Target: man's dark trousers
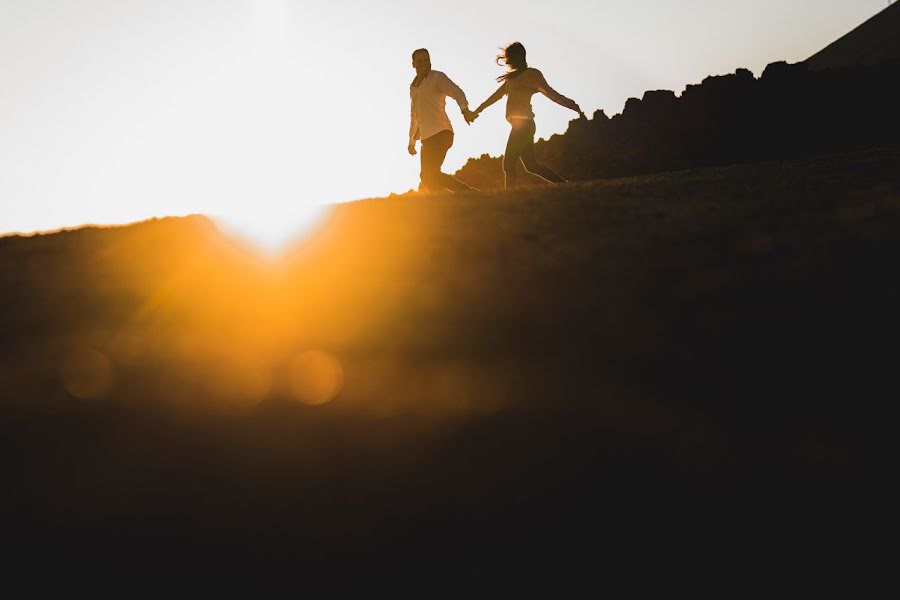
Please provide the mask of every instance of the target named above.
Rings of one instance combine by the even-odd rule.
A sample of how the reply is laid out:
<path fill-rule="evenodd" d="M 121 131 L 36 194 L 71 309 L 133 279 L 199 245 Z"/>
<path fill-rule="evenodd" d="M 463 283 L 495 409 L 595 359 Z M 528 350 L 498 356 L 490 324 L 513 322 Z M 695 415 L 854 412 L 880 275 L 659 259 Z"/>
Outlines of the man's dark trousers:
<path fill-rule="evenodd" d="M 440 170 L 448 151 L 453 144 L 454 134 L 449 130 L 444 130 L 423 140 L 421 148 L 421 187 L 433 192 L 448 190 L 455 192 L 466 191 L 472 188 Z"/>

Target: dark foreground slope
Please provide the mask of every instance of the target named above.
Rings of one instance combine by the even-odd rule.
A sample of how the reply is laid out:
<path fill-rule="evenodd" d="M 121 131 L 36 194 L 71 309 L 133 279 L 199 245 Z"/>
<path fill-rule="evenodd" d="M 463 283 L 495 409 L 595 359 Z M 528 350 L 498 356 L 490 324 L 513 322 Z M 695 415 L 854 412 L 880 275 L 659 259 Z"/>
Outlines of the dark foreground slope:
<path fill-rule="evenodd" d="M 224 239 L 202 218 L 164 220 L 115 229 L 87 229 L 38 237 L 0 239 L 2 354 L 0 456 L 5 544 L 27 566 L 112 568 L 165 565 L 222 576 L 275 570 L 303 582 L 326 574 L 357 584 L 441 571 L 430 590 L 477 575 L 507 573 L 509 583 L 530 585 L 553 565 L 595 582 L 623 564 L 655 570 L 658 564 L 709 569 L 752 566 L 755 573 L 810 562 L 827 571 L 862 551 L 857 542 L 877 526 L 894 435 L 888 409 L 898 396 L 897 344 L 900 337 L 900 152 L 890 151 L 692 171 L 507 193 L 372 200 L 339 207 L 322 230 L 277 264 L 257 259 Z M 329 352 L 343 366 L 343 391 L 326 405 L 306 405 L 295 358 L 310 350 Z"/>

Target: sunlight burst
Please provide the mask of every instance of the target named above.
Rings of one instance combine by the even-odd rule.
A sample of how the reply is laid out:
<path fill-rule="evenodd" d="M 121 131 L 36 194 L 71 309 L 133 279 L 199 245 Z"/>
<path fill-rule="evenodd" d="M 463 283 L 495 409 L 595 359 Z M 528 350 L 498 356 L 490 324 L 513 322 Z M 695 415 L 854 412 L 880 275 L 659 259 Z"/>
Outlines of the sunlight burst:
<path fill-rule="evenodd" d="M 215 219 L 220 228 L 227 233 L 250 243 L 261 250 L 270 254 L 279 252 L 289 244 L 313 232 L 331 210 L 331 205 L 300 205 L 288 210 L 274 211 L 249 211 L 243 214 L 219 215 Z"/>

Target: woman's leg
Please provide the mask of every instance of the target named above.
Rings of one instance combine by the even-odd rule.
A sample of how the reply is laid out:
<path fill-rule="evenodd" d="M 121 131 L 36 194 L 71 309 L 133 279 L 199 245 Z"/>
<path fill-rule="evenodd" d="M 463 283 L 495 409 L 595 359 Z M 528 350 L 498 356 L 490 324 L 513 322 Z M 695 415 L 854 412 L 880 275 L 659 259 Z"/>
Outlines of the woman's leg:
<path fill-rule="evenodd" d="M 533 128 L 529 134 L 528 124 L 531 120 L 515 119 L 511 119 L 511 129 L 502 164 L 505 176 L 505 189 L 512 189 L 516 187 L 517 183 L 516 167 L 524 149 L 527 145 L 532 143 L 533 137 Z"/>
<path fill-rule="evenodd" d="M 534 121 L 528 121 L 530 134 L 528 137 L 528 143 L 522 150 L 521 156 L 524 167 L 529 173 L 534 174 L 552 183 L 564 183 L 566 180 L 547 167 L 537 162 L 534 149 L 534 142 L 535 126 Z"/>

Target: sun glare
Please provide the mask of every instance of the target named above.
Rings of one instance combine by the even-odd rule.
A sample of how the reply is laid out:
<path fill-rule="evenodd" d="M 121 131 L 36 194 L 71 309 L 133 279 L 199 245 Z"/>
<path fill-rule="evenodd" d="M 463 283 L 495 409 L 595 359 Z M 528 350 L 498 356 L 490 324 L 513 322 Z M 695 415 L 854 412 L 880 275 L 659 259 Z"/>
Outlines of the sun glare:
<path fill-rule="evenodd" d="M 243 175 L 253 184 L 245 189 L 257 197 L 251 203 L 234 197 L 214 219 L 223 231 L 254 246 L 265 253 L 275 254 L 292 242 L 312 232 L 329 210 L 328 206 L 295 198 L 284 189 L 283 174 L 304 163 L 305 156 L 297 156 L 297 139 L 315 134 L 310 128 L 311 123 L 302 117 L 302 91 L 293 79 L 284 75 L 292 71 L 292 60 L 287 32 L 287 4 L 285 0 L 255 0 L 255 48 L 251 85 L 246 91 L 245 104 L 252 108 L 254 128 L 247 143 L 258 149 L 257 153 L 243 165 Z M 318 202 L 330 200 L 319 196 Z"/>
<path fill-rule="evenodd" d="M 249 243 L 267 254 L 275 254 L 291 243 L 311 234 L 333 208 L 329 205 L 300 205 L 288 210 L 275 212 L 257 210 L 238 215 L 217 215 L 215 221 L 223 231 Z"/>

